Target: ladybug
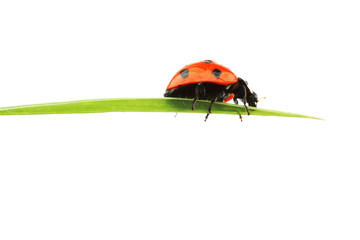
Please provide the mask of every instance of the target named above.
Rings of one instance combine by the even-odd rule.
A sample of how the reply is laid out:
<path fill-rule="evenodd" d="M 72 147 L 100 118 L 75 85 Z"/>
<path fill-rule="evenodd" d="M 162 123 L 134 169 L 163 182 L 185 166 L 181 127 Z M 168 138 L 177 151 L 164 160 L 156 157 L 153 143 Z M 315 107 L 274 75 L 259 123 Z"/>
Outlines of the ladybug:
<path fill-rule="evenodd" d="M 237 77 L 234 73 L 224 66 L 218 64 L 211 60 L 200 61 L 186 66 L 178 71 L 167 86 L 164 96 L 165 97 L 187 98 L 194 99 L 192 103 L 192 109 L 193 111 L 197 100 L 210 100 L 210 105 L 205 120 L 206 121 L 211 111 L 214 102 L 227 102 L 232 99 L 237 105 L 239 98 L 243 103 L 248 115 L 250 114 L 248 109 L 247 104 L 252 107 L 256 107 L 258 100 L 257 94 L 249 89 L 247 85 L 247 82 L 242 79 Z M 241 114 L 240 119 L 242 120 Z"/>

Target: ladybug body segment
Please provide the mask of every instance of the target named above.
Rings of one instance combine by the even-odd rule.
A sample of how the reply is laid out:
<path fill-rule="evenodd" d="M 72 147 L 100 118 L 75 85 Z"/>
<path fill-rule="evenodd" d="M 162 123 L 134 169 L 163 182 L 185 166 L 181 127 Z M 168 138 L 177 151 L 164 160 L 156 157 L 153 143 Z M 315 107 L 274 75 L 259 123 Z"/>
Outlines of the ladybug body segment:
<path fill-rule="evenodd" d="M 243 79 L 236 77 L 236 75 L 227 68 L 216 63 L 210 60 L 206 60 L 204 61 L 188 65 L 177 72 L 168 85 L 164 97 L 190 98 L 193 99 L 192 108 L 193 110 L 197 100 L 209 100 L 210 104 L 208 113 L 205 118 L 205 122 L 211 112 L 212 105 L 215 101 L 220 102 L 226 102 L 233 99 L 236 104 L 238 104 L 238 98 L 242 101 L 248 114 L 249 112 L 246 104 L 255 108 L 258 100 L 256 93 L 251 91 L 248 87 L 246 82 Z"/>

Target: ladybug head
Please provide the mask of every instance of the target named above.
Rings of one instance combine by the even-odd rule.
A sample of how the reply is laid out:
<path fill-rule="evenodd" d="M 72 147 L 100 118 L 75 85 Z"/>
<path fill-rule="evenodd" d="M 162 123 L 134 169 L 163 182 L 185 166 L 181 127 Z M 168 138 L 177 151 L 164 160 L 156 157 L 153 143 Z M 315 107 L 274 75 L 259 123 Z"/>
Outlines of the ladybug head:
<path fill-rule="evenodd" d="M 248 95 L 247 96 L 247 102 L 249 105 L 249 106 L 253 107 L 257 107 L 258 98 L 256 93 L 254 92 L 253 92 Z"/>
<path fill-rule="evenodd" d="M 257 107 L 258 98 L 256 93 L 250 90 L 246 81 L 240 78 L 238 78 L 238 86 L 237 90 L 235 94 L 235 98 L 239 98 L 240 100 L 244 102 L 244 104 L 248 103 L 249 106 L 253 107 Z"/>

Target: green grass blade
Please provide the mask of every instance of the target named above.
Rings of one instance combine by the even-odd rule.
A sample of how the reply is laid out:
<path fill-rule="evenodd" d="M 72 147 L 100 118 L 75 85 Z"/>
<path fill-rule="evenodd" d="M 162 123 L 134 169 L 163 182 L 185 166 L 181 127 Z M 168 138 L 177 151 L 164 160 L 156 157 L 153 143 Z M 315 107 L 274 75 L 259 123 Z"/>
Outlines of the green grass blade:
<path fill-rule="evenodd" d="M 192 99 L 174 98 L 162 98 L 126 99 L 117 98 L 113 99 L 97 99 L 62 102 L 49 103 L 17 106 L 0 108 L 0 115 L 23 115 L 46 114 L 63 114 L 86 113 L 122 112 L 166 112 L 189 113 L 207 113 L 209 105 L 209 101 L 200 100 L 196 102 L 195 111 L 191 110 Z M 238 105 L 225 103 L 219 103 L 215 102 L 213 106 L 212 113 L 217 114 L 239 114 L 246 115 L 246 111 L 242 105 Z M 296 117 L 305 118 L 320 119 L 320 118 L 298 114 L 249 107 L 249 110 L 252 115 L 273 116 L 290 117 Z"/>

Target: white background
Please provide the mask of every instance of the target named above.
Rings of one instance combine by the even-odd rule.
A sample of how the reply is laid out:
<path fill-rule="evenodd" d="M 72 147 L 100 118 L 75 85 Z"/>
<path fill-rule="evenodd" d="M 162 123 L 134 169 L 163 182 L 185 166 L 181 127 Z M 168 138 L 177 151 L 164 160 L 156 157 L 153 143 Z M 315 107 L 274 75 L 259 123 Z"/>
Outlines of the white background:
<path fill-rule="evenodd" d="M 204 123 L 204 114 L 180 114 L 175 118 L 173 113 L 120 113 L 25 116 L 0 116 L 0 239 L 317 239 L 360 239 L 360 188 L 358 91 L 360 58 L 359 9 L 355 1 L 194 1 L 72 1 L 0 1 L 0 106 L 5 106 L 98 98 L 161 97 L 174 74 L 185 65 L 210 58 L 229 68 L 236 74 L 249 82 L 250 88 L 268 99 L 259 102 L 259 107 L 318 116 L 327 121 L 303 119 L 249 116 L 241 123 L 237 116 L 213 115 Z"/>

